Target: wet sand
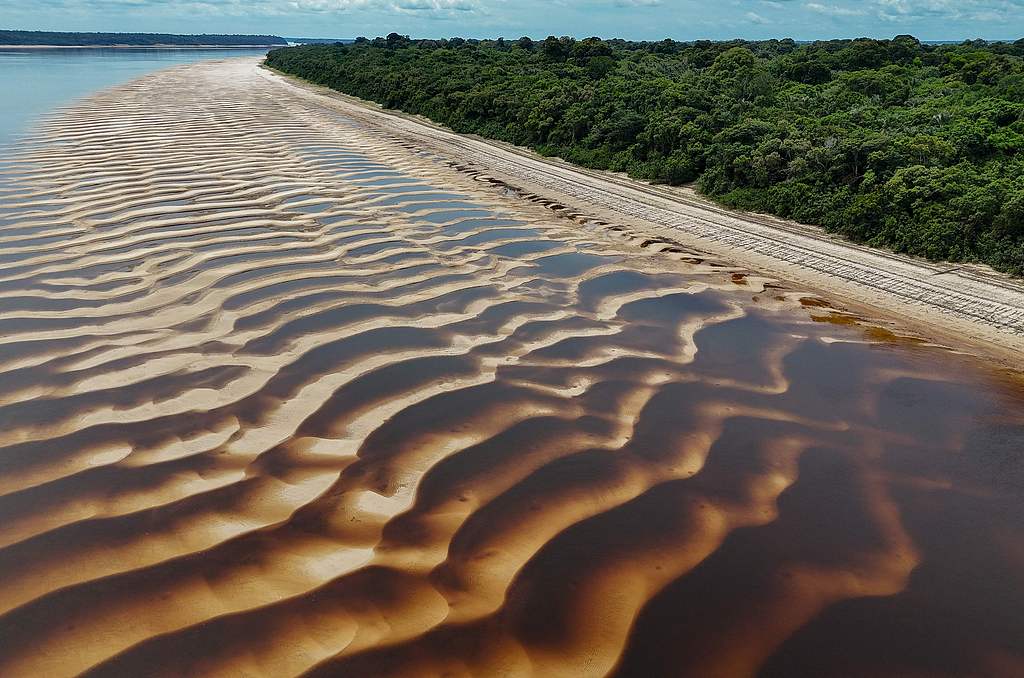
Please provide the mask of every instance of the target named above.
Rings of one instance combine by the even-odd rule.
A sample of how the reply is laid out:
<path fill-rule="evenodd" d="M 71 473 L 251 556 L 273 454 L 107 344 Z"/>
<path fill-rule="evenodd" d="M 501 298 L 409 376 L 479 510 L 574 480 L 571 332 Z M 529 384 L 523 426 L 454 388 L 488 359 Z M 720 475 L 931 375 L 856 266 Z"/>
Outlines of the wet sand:
<path fill-rule="evenodd" d="M 1024 666 L 1024 380 L 968 354 L 928 343 L 898 326 L 837 310 L 840 302 L 675 245 L 652 247 L 644 236 L 584 218 L 566 218 L 365 122 L 291 91 L 240 59 L 172 68 L 96 95 L 49 118 L 0 171 L 0 676 L 462 676 L 1014 676 Z"/>
<path fill-rule="evenodd" d="M 1024 281 L 995 271 L 985 265 L 932 262 L 854 243 L 818 228 L 767 215 L 728 209 L 699 196 L 690 188 L 651 185 L 616 173 L 586 169 L 509 144 L 455 133 L 424 118 L 394 111 L 266 69 L 263 74 L 290 94 L 333 109 L 417 151 L 433 153 L 457 169 L 480 180 L 503 187 L 567 217 L 604 223 L 607 227 L 633 234 L 643 246 L 661 250 L 681 246 L 744 265 L 773 277 L 842 300 L 848 309 L 872 315 L 890 315 L 934 340 L 965 346 L 1013 369 L 1021 369 L 1020 355 L 1024 354 Z"/>

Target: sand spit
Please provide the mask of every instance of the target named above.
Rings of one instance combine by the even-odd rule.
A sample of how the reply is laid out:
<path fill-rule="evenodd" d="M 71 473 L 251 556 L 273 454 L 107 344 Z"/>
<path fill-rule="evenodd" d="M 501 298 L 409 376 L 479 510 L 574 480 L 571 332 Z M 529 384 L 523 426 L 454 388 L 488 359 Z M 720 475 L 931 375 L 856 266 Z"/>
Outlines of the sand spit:
<path fill-rule="evenodd" d="M 967 344 L 1018 369 L 1024 348 L 1024 283 L 981 266 L 937 264 L 849 243 L 818 229 L 772 217 L 728 210 L 696 195 L 692 190 L 649 185 L 616 174 L 582 169 L 514 146 L 453 133 L 419 117 L 408 116 L 268 71 L 264 75 L 299 95 L 340 111 L 418 152 L 434 154 L 480 180 L 505 187 L 571 218 L 602 221 L 642 233 L 648 247 L 659 249 L 681 246 L 724 258 L 845 301 L 849 307 L 872 314 L 889 313 L 933 337 L 960 345 Z"/>
<path fill-rule="evenodd" d="M 472 676 L 1019 675 L 1024 664 L 1024 383 L 978 360 L 836 308 L 827 298 L 580 213 L 570 219 L 419 147 L 354 106 L 352 114 L 263 74 L 249 58 L 171 68 L 99 94 L 52 116 L 4 162 L 0 186 L 0 676 Z"/>

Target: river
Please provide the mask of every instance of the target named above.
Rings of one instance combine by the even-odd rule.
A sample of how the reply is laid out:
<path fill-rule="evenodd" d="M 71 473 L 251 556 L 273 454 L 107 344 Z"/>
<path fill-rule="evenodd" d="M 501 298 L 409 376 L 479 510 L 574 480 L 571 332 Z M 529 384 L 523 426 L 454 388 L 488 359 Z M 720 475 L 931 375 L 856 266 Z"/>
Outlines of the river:
<path fill-rule="evenodd" d="M 333 104 L 263 73 L 254 58 L 200 63 L 123 80 L 155 66 L 153 55 L 25 55 L 37 70 L 84 58 L 65 73 L 23 78 L 54 83 L 35 111 L 117 82 L 33 123 L 34 137 L 4 157 L 0 208 L 0 676 L 171 676 L 310 675 L 321 676 L 1014 676 L 1024 669 L 1024 391 L 1020 376 L 952 348 L 933 345 L 893 322 L 843 309 L 843 302 L 680 247 L 663 247 L 628 226 L 555 212 L 547 201 L 450 166 L 459 162 L 350 105 Z M 24 129 L 30 114 L 24 104 L 7 129 Z"/>

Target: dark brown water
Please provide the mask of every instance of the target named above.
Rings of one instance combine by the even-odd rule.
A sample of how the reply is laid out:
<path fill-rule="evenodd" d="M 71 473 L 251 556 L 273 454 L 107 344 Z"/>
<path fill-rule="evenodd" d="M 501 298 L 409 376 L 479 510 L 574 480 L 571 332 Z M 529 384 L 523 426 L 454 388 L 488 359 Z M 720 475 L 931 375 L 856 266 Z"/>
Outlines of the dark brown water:
<path fill-rule="evenodd" d="M 275 87 L 243 63 L 167 71 L 92 98 L 46 126 L 50 138 L 11 162 L 0 220 L 0 507 L 0 676 L 294 675 L 353 676 L 1017 676 L 1024 666 L 1024 381 L 978 361 L 835 310 L 833 303 L 685 253 L 658 255 L 486 189 Z"/>

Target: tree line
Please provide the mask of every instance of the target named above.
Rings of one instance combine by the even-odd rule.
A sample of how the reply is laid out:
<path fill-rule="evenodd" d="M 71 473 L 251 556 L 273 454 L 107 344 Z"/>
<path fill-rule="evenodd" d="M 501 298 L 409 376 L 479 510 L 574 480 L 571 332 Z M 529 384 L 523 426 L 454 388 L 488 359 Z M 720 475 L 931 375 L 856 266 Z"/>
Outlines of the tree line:
<path fill-rule="evenodd" d="M 187 46 L 205 46 L 286 45 L 287 41 L 281 37 L 265 35 L 228 35 L 210 34 L 188 35 L 141 33 L 56 32 L 34 31 L 0 30 L 0 45 L 87 46 L 129 45 L 134 46 L 153 46 L 164 45 Z"/>
<path fill-rule="evenodd" d="M 385 38 L 360 38 L 350 45 L 313 45 L 272 51 L 267 58 L 271 67 L 388 107 L 426 116 L 453 129 L 529 147 L 587 167 L 625 172 L 639 179 L 675 185 L 694 182 L 699 191 L 727 205 L 816 224 L 854 240 L 936 260 L 985 262 L 1000 270 L 1024 276 L 1024 44 L 971 41 L 953 45 L 928 45 L 911 36 L 798 43 L 792 40 L 710 42 L 642 42 L 548 37 L 544 40 L 414 40 L 393 33 Z"/>

